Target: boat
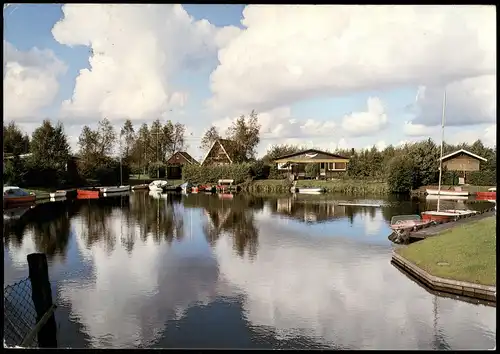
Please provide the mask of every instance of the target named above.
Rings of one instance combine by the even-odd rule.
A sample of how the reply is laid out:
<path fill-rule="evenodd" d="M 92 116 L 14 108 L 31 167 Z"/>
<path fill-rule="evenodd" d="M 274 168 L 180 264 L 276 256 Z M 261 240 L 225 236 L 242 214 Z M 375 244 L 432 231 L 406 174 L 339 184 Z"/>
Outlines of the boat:
<path fill-rule="evenodd" d="M 88 188 L 78 188 L 77 191 L 77 199 L 99 199 L 100 195 L 100 191 L 98 188 L 90 187 Z"/>
<path fill-rule="evenodd" d="M 446 105 L 446 90 L 443 90 L 443 97 L 442 120 L 440 155 L 439 163 L 439 180 L 438 189 L 426 189 L 427 193 L 431 195 L 437 195 L 437 206 L 436 210 L 425 211 L 421 213 L 422 219 L 426 221 L 445 222 L 458 220 L 458 219 L 472 215 L 476 213 L 475 211 L 467 210 L 440 210 L 440 200 L 442 195 L 464 196 L 468 196 L 469 192 L 461 190 L 461 187 L 455 187 L 454 190 L 447 190 L 443 191 L 441 188 L 442 176 L 443 151 L 444 139 L 445 117 Z"/>
<path fill-rule="evenodd" d="M 424 220 L 418 215 L 398 215 L 392 217 L 390 226 L 393 231 L 397 231 L 416 230 L 425 226 L 429 225 L 434 222 L 431 220 Z"/>
<path fill-rule="evenodd" d="M 200 192 L 211 193 L 216 193 L 217 189 L 216 190 L 216 186 L 204 185 L 200 186 L 199 185 L 198 189 Z"/>
<path fill-rule="evenodd" d="M 133 190 L 141 190 L 148 189 L 148 184 L 137 184 L 139 185 L 135 185 L 130 188 Z"/>
<path fill-rule="evenodd" d="M 462 200 L 468 200 L 468 196 L 459 196 L 441 195 L 442 196 L 436 195 L 426 195 L 426 200 L 436 200 L 439 198 L 442 200 L 457 200 L 455 201 Z"/>
<path fill-rule="evenodd" d="M 164 180 L 155 180 L 150 183 L 149 186 L 148 185 L 150 191 L 154 191 L 163 192 L 164 190 L 167 186 L 168 182 Z"/>
<path fill-rule="evenodd" d="M 239 186 L 235 186 L 233 185 L 234 181 L 234 179 L 219 179 L 216 188 L 217 191 L 221 193 L 230 192 L 237 192 L 241 189 L 240 188 Z"/>
<path fill-rule="evenodd" d="M 361 203 L 347 203 L 341 202 L 337 204 L 340 206 L 349 206 L 366 207 L 380 207 L 383 205 L 379 204 Z"/>
<path fill-rule="evenodd" d="M 103 192 L 102 195 L 104 197 L 114 197 L 112 198 L 121 197 L 125 197 L 129 196 L 129 191 L 123 191 L 119 192 Z"/>
<path fill-rule="evenodd" d="M 33 203 L 36 201 L 36 197 L 35 193 L 28 192 L 16 186 L 4 186 L 3 191 L 3 199 L 4 207 L 6 207 L 21 204 Z"/>
<path fill-rule="evenodd" d="M 469 194 L 469 192 L 467 191 L 455 190 L 448 190 L 430 189 L 426 189 L 427 196 L 428 195 L 433 195 L 452 196 L 468 196 Z"/>
<path fill-rule="evenodd" d="M 492 187 L 494 188 L 489 188 L 487 192 L 476 192 L 476 199 L 479 200 L 495 200 L 496 198 L 496 187 Z"/>
<path fill-rule="evenodd" d="M 4 209 L 3 213 L 4 221 L 13 221 L 21 219 L 28 211 L 34 207 L 33 205 L 29 206 L 26 206 L 16 207 L 8 209 Z"/>
<path fill-rule="evenodd" d="M 295 192 L 302 194 L 320 194 L 325 192 L 327 191 L 323 188 L 307 187 L 303 187 L 301 188 L 295 188 Z"/>
<path fill-rule="evenodd" d="M 121 193 L 130 191 L 130 186 L 128 185 L 124 185 L 126 186 L 120 185 L 122 186 L 110 187 L 101 187 L 100 190 L 103 193 L 109 194 L 114 193 Z"/>
<path fill-rule="evenodd" d="M 190 182 L 186 182 L 180 185 L 180 186 L 183 192 L 187 193 L 191 191 L 193 187 L 193 186 Z"/>
<path fill-rule="evenodd" d="M 64 190 L 56 190 L 58 191 L 49 193 L 51 199 L 52 198 L 57 198 L 66 197 L 67 192 Z"/>
<path fill-rule="evenodd" d="M 61 197 L 52 197 L 48 200 L 51 202 L 59 202 L 66 201 L 67 199 L 67 197 L 65 196 Z"/>

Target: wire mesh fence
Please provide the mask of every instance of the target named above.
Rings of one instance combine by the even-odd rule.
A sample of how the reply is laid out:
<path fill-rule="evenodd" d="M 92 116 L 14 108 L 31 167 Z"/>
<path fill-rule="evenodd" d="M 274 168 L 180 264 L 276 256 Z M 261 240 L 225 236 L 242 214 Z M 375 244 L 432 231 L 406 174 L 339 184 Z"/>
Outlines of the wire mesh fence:
<path fill-rule="evenodd" d="M 30 279 L 27 278 L 11 285 L 7 285 L 4 289 L 4 343 L 8 346 L 19 346 L 36 347 L 38 346 L 36 335 L 26 343 L 22 342 L 30 334 L 37 323 L 37 315 L 32 298 L 32 291 Z"/>

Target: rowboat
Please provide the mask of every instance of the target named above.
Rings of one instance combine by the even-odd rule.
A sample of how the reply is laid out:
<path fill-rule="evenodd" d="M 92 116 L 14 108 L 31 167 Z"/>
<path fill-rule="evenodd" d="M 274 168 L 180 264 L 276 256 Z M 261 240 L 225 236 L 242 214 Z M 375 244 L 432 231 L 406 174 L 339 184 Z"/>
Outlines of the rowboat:
<path fill-rule="evenodd" d="M 431 195 L 450 196 L 468 196 L 470 192 L 466 191 L 447 190 L 431 189 L 426 189 L 426 191 L 427 195 Z"/>
<path fill-rule="evenodd" d="M 152 181 L 149 185 L 149 190 L 152 191 L 157 191 L 162 192 L 167 186 L 168 182 L 164 180 L 154 180 L 156 181 Z"/>
<path fill-rule="evenodd" d="M 393 231 L 406 230 L 412 230 L 426 226 L 433 222 L 430 220 L 424 220 L 418 215 L 400 215 L 392 217 L 390 226 Z"/>
<path fill-rule="evenodd" d="M 306 187 L 304 188 L 295 188 L 295 189 L 291 191 L 294 192 L 302 194 L 320 194 L 325 192 L 326 190 L 323 188 Z"/>
<path fill-rule="evenodd" d="M 477 211 L 467 210 L 443 210 L 439 211 L 425 211 L 421 213 L 423 221 L 424 220 L 439 222 L 444 222 L 455 221 L 459 219 L 464 217 L 473 215 L 477 213 Z"/>
<path fill-rule="evenodd" d="M 97 188 L 80 188 L 78 189 L 77 190 L 77 199 L 98 199 L 100 195 L 100 190 Z"/>
<path fill-rule="evenodd" d="M 55 192 L 53 192 L 49 194 L 50 196 L 50 198 L 57 198 L 66 197 L 67 192 L 64 190 L 58 190 Z"/>
<path fill-rule="evenodd" d="M 130 191 L 130 186 L 128 185 L 123 186 L 123 185 L 121 186 L 101 187 L 100 190 L 103 193 L 109 194 L 112 193 L 121 193 Z"/>
<path fill-rule="evenodd" d="M 135 185 L 130 188 L 133 190 L 139 190 L 148 189 L 148 184 L 137 184 L 139 185 Z"/>
<path fill-rule="evenodd" d="M 3 195 L 4 207 L 21 204 L 34 203 L 36 199 L 36 195 L 32 192 L 28 192 L 16 186 L 4 186 L 3 191 Z"/>
<path fill-rule="evenodd" d="M 442 200 L 466 200 L 470 197 L 466 196 L 460 196 L 442 195 L 426 195 L 426 200 L 437 200 L 438 198 Z"/>
<path fill-rule="evenodd" d="M 102 193 L 102 196 L 105 197 L 114 197 L 112 198 L 121 197 L 126 197 L 130 195 L 129 191 L 123 191 L 121 192 L 106 192 Z"/>

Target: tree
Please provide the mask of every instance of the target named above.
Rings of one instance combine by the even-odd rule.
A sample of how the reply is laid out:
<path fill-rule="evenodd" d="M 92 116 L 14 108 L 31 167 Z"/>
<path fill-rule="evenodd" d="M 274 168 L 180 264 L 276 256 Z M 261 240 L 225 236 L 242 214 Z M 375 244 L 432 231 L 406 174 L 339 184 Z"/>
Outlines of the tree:
<path fill-rule="evenodd" d="M 227 132 L 227 138 L 235 142 L 237 147 L 236 156 L 237 154 L 237 160 L 244 161 L 255 158 L 256 148 L 260 141 L 259 133 L 260 131 L 260 126 L 256 112 L 253 110 L 248 118 L 248 120 L 243 114 L 230 126 Z"/>
<path fill-rule="evenodd" d="M 305 173 L 306 173 L 308 177 L 314 178 L 318 177 L 320 170 L 319 164 L 317 163 L 310 163 L 305 165 Z"/>
<path fill-rule="evenodd" d="M 98 124 L 97 132 L 98 136 L 98 150 L 100 155 L 104 157 L 108 157 L 112 154 L 116 139 L 116 134 L 113 127 L 110 122 L 107 118 L 103 118 Z"/>
<path fill-rule="evenodd" d="M 204 135 L 201 140 L 201 142 L 200 149 L 206 152 L 210 149 L 214 142 L 221 138 L 220 134 L 215 126 L 211 126 L 204 134 Z"/>
<path fill-rule="evenodd" d="M 415 164 L 413 160 L 405 155 L 400 155 L 393 158 L 390 163 L 388 169 L 389 172 L 387 180 L 389 187 L 390 191 L 394 193 L 406 193 L 410 191 L 414 188 L 413 180 L 413 176 L 415 168 Z"/>
<path fill-rule="evenodd" d="M 268 163 L 272 163 L 272 161 L 282 156 L 283 156 L 296 153 L 302 150 L 300 147 L 294 145 L 280 144 L 276 144 L 278 145 L 273 145 L 267 150 L 266 154 L 262 159 L 264 162 Z"/>
<path fill-rule="evenodd" d="M 98 131 L 93 130 L 87 126 L 84 126 L 78 140 L 79 149 L 80 165 L 82 172 L 84 176 L 88 177 L 93 167 L 101 163 L 102 157 L 99 150 L 99 135 Z"/>
<path fill-rule="evenodd" d="M 20 155 L 29 152 L 29 144 L 30 144 L 28 135 L 24 134 L 16 124 L 12 120 L 8 125 L 3 127 L 3 141 L 4 153 L 9 153 L 15 155 Z"/>
<path fill-rule="evenodd" d="M 65 169 L 70 156 L 70 148 L 62 125 L 59 121 L 55 127 L 54 127 L 49 120 L 44 120 L 41 126 L 33 132 L 31 142 L 32 161 L 35 162 L 38 167 L 44 169 L 54 169 L 62 173 Z"/>
<path fill-rule="evenodd" d="M 149 150 L 151 136 L 150 135 L 149 129 L 146 123 L 143 123 L 137 133 L 137 136 L 131 153 L 132 157 L 132 161 L 136 168 L 141 170 L 144 175 L 145 173 L 148 162 L 150 158 L 148 154 Z"/>
<path fill-rule="evenodd" d="M 127 119 L 124 124 L 125 125 L 121 128 L 120 135 L 120 139 L 122 142 L 122 151 L 120 152 L 123 159 L 130 160 L 132 152 L 136 139 L 135 132 L 131 120 Z"/>

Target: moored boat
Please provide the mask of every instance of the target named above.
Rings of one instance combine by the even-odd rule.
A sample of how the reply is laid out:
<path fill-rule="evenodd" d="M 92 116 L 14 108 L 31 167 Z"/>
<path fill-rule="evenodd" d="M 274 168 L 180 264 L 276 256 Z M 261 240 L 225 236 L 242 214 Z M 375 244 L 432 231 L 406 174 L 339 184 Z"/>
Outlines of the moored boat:
<path fill-rule="evenodd" d="M 66 197 L 67 192 L 64 190 L 56 190 L 58 191 L 49 193 L 51 199 L 52 198 L 57 198 Z"/>
<path fill-rule="evenodd" d="M 166 187 L 167 187 L 168 183 L 167 181 L 163 180 L 155 180 L 150 183 L 149 186 L 148 185 L 150 191 L 156 191 L 163 192 Z"/>
<path fill-rule="evenodd" d="M 100 190 L 97 188 L 78 188 L 77 191 L 77 199 L 98 199 L 100 196 Z"/>
<path fill-rule="evenodd" d="M 429 195 L 451 196 L 468 196 L 470 192 L 466 191 L 448 190 L 430 189 L 426 189 L 426 193 Z"/>
<path fill-rule="evenodd" d="M 3 195 L 4 207 L 21 204 L 25 204 L 34 203 L 36 200 L 36 196 L 33 192 L 28 192 L 16 186 L 4 186 L 3 191 Z"/>
<path fill-rule="evenodd" d="M 476 199 L 479 200 L 495 200 L 496 198 L 496 191 L 489 191 L 487 192 L 476 192 Z"/>
<path fill-rule="evenodd" d="M 294 188 L 295 192 L 303 194 L 317 194 L 324 193 L 326 190 L 323 188 L 307 187 L 303 187 L 301 188 Z"/>
<path fill-rule="evenodd" d="M 109 194 L 112 193 L 121 193 L 130 191 L 130 186 L 128 185 L 122 186 L 124 185 L 120 186 L 101 187 L 100 190 L 103 193 Z"/>
<path fill-rule="evenodd" d="M 444 222 L 455 221 L 461 218 L 473 215 L 477 213 L 476 211 L 468 210 L 441 210 L 439 211 L 425 211 L 421 213 L 423 221 L 424 220 L 439 222 Z"/>
<path fill-rule="evenodd" d="M 130 188 L 133 190 L 141 190 L 148 189 L 148 184 L 137 184 L 139 185 L 135 185 Z"/>
<path fill-rule="evenodd" d="M 466 200 L 470 197 L 466 196 L 460 196 L 442 195 L 428 195 L 430 194 L 426 195 L 426 200 L 439 200 L 437 199 L 446 200 L 457 200 L 455 201 L 462 200 Z"/>
<path fill-rule="evenodd" d="M 430 224 L 434 221 L 430 220 L 424 220 L 418 215 L 398 215 L 393 217 L 392 217 L 390 226 L 393 231 L 406 230 L 412 230 L 416 229 L 421 228 Z"/>

